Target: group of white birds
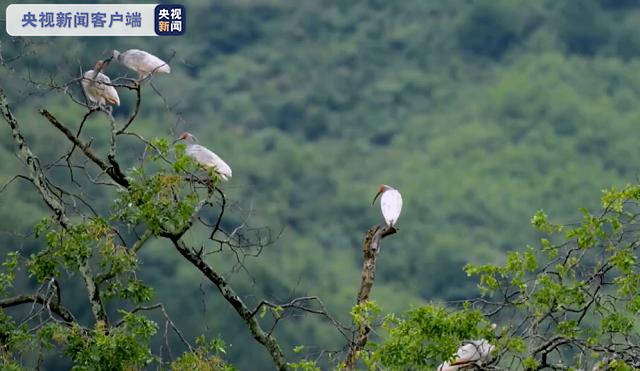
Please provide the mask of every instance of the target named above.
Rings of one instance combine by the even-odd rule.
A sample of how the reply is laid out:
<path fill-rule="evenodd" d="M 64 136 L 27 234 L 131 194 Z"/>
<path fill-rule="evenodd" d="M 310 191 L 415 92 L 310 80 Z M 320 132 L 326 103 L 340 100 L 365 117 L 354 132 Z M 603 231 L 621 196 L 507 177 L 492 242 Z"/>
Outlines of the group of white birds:
<path fill-rule="evenodd" d="M 145 51 L 135 49 L 131 49 L 124 52 L 113 50 L 111 58 L 106 61 L 98 60 L 93 70 L 89 70 L 84 73 L 81 84 L 85 94 L 91 103 L 103 109 L 111 110 L 112 105 L 120 106 L 120 99 L 116 88 L 109 77 L 102 72 L 107 66 L 110 60 L 114 60 L 119 63 L 138 73 L 137 85 L 155 73 L 170 74 L 171 70 L 169 64 L 156 56 Z M 212 151 L 198 144 L 196 137 L 188 132 L 184 132 L 176 140 L 184 140 L 187 144 L 185 154 L 204 167 L 213 170 L 223 180 L 228 180 L 233 175 L 230 166 Z M 487 360 L 493 348 L 485 339 L 468 342 L 460 348 L 451 362 L 445 362 L 438 367 L 437 371 L 456 371 Z M 373 204 L 380 196 L 380 205 L 383 217 L 387 226 L 394 229 L 402 209 L 402 196 L 398 190 L 388 185 L 381 185 L 373 200 Z"/>
<path fill-rule="evenodd" d="M 109 77 L 101 72 L 108 65 L 108 61 L 98 60 L 93 70 L 89 70 L 84 73 L 81 84 L 88 99 L 93 103 L 105 108 L 108 104 L 113 105 L 120 105 L 120 101 L 119 96 Z M 132 70 L 138 72 L 139 76 L 138 83 L 155 73 L 169 74 L 171 70 L 169 65 L 161 59 L 145 51 L 136 49 L 132 49 L 121 53 L 117 50 L 113 50 L 112 57 L 108 60 L 115 60 Z"/>
<path fill-rule="evenodd" d="M 113 50 L 111 58 L 106 61 L 98 60 L 93 69 L 85 72 L 81 80 L 81 85 L 86 96 L 91 103 L 110 112 L 113 105 L 120 106 L 120 100 L 117 90 L 109 77 L 102 72 L 107 66 L 110 60 L 114 60 L 119 63 L 138 73 L 138 79 L 134 83 L 139 84 L 153 74 L 170 74 L 171 69 L 168 63 L 154 55 L 138 49 L 131 49 L 124 52 Z M 184 153 L 202 166 L 212 170 L 219 175 L 222 180 L 227 180 L 232 177 L 232 171 L 229 165 L 216 154 L 205 147 L 198 144 L 196 137 L 186 131 L 176 140 L 183 140 L 188 144 Z"/>

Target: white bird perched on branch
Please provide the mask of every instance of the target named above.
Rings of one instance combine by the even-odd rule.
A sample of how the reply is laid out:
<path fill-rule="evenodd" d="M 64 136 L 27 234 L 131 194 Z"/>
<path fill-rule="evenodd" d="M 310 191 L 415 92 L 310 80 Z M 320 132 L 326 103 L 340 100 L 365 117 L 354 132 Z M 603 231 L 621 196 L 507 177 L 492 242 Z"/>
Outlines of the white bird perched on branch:
<path fill-rule="evenodd" d="M 380 202 L 382 212 L 386 225 L 390 227 L 394 227 L 400 215 L 403 201 L 399 191 L 390 186 L 382 184 L 379 189 L 373 200 L 372 204 L 374 204 L 378 196 L 382 195 Z"/>
<path fill-rule="evenodd" d="M 107 103 L 114 105 L 119 105 L 120 103 L 119 97 L 115 87 L 111 86 L 111 81 L 109 77 L 99 71 L 103 69 L 106 65 L 105 61 L 98 60 L 93 70 L 89 70 L 85 72 L 81 81 L 81 85 L 88 99 L 101 107 L 106 108 Z"/>
<path fill-rule="evenodd" d="M 187 143 L 185 154 L 204 167 L 212 169 L 225 181 L 232 177 L 232 171 L 229 165 L 213 152 L 197 143 L 197 138 L 188 132 L 183 132 L 177 140 L 185 140 Z"/>
<path fill-rule="evenodd" d="M 487 362 L 490 358 L 490 354 L 494 348 L 487 340 L 481 339 L 467 342 L 457 350 L 454 360 L 450 362 L 445 362 L 438 366 L 437 371 L 454 371 L 463 370 L 470 367 L 474 367 L 480 363 Z"/>
<path fill-rule="evenodd" d="M 169 74 L 171 70 L 169 65 L 161 59 L 145 51 L 135 49 L 131 49 L 121 53 L 117 50 L 113 50 L 112 55 L 113 59 L 131 69 L 139 73 L 139 81 L 154 73 L 162 73 Z"/>

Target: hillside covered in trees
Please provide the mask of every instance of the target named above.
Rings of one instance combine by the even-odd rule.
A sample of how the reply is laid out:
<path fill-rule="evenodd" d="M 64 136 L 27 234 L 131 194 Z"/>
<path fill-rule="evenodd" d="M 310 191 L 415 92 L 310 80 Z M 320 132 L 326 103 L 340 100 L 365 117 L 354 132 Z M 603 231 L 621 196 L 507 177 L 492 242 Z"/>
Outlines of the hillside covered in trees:
<path fill-rule="evenodd" d="M 384 312 L 400 313 L 429 302 L 446 303 L 478 296 L 477 282 L 462 270 L 466 264 L 504 263 L 507 251 L 523 249 L 541 236 L 529 223 L 536 210 L 543 210 L 559 223 L 579 222 L 581 207 L 597 212 L 601 189 L 636 182 L 640 161 L 636 136 L 640 115 L 640 0 L 471 1 L 423 0 L 389 1 L 189 0 L 184 3 L 189 18 L 186 35 L 180 37 L 118 38 L 13 38 L 5 33 L 0 37 L 0 82 L 28 141 L 44 167 L 69 151 L 60 141 L 60 134 L 37 111 L 45 108 L 75 131 L 87 109 L 74 103 L 60 87 L 111 54 L 111 50 L 137 48 L 152 52 L 171 63 L 171 75 L 154 77 L 142 90 L 142 108 L 132 128 L 145 138 L 162 137 L 170 142 L 187 130 L 231 164 L 234 178 L 220 186 L 226 195 L 230 210 L 223 221 L 229 230 L 242 224 L 269 240 L 256 258 L 251 253 L 239 260 L 231 250 L 209 257 L 247 302 L 256 304 L 260 296 L 279 303 L 300 295 L 317 295 L 340 321 L 349 322 L 360 278 L 362 237 L 369 227 L 382 221 L 378 206 L 371 207 L 371 199 L 382 182 L 402 191 L 404 207 L 397 234 L 387 240 L 378 260 L 376 284 L 372 297 Z M 218 293 L 162 239 L 153 239 L 140 251 L 138 277 L 153 288 L 154 301 L 161 302 L 187 338 L 220 336 L 227 344 L 224 359 L 242 370 L 272 370 L 268 354 L 258 345 Z M 0 253 L 18 250 L 24 258 L 41 250 L 42 238 L 34 236 L 34 226 L 50 213 L 30 184 L 11 178 L 24 172 L 8 127 L 0 124 L 0 185 L 8 184 L 0 194 Z M 293 316 L 275 330 L 287 355 L 303 343 L 302 357 L 316 358 L 321 350 L 340 347 L 341 334 L 312 316 Z M 106 115 L 91 115 L 81 134 L 97 151 L 107 152 L 109 124 Z M 60 274 L 69 287 L 64 301 L 85 322 L 90 316 L 77 275 Z M 145 147 L 126 137 L 118 144 L 123 166 L 134 167 Z M 135 109 L 135 91 L 121 89 L 121 105 L 113 110 L 115 121 L 122 124 Z M 98 211 L 110 210 L 117 193 L 86 193 Z M 12 290 L 19 291 L 34 287 L 26 271 L 19 272 Z M 48 169 L 53 180 L 71 186 L 65 168 Z M 62 370 L 70 365 L 67 358 L 53 355 L 45 362 Z M 209 232 L 202 228 L 189 231 L 184 240 L 197 241 Z M 107 72 L 112 77 L 129 73 L 124 67 L 112 64 Z M 79 94 L 79 84 L 72 84 L 69 91 Z M 184 346 L 175 340 L 176 354 Z M 163 347 L 159 337 L 153 347 Z"/>

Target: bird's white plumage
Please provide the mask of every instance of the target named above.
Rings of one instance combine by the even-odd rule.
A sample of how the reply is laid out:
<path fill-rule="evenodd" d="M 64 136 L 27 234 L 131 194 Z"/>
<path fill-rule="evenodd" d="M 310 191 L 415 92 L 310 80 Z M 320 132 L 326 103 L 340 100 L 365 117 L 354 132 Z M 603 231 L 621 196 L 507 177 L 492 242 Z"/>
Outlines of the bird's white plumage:
<path fill-rule="evenodd" d="M 489 360 L 490 354 L 494 347 L 494 346 L 484 339 L 479 340 L 469 341 L 458 349 L 454 360 L 450 362 L 445 362 L 437 367 L 437 371 L 455 371 L 462 370 L 469 366 L 478 362 L 484 362 Z"/>
<path fill-rule="evenodd" d="M 121 53 L 117 51 L 114 51 L 114 56 L 117 61 L 140 74 L 141 78 L 153 73 L 163 73 L 170 74 L 170 67 L 166 62 L 154 55 L 142 50 L 135 49 L 131 49 Z"/>
<path fill-rule="evenodd" d="M 388 226 L 394 226 L 398 220 L 401 212 L 402 206 L 402 198 L 400 192 L 395 189 L 389 189 L 385 190 L 381 197 L 380 204 L 382 213 L 385 221 Z"/>
<path fill-rule="evenodd" d="M 196 144 L 188 144 L 184 154 L 190 157 L 203 166 L 213 168 L 220 176 L 223 180 L 227 180 L 232 177 L 232 171 L 229 165 L 225 162 L 216 154 L 203 146 Z"/>
<path fill-rule="evenodd" d="M 95 70 L 90 70 L 85 72 L 81 81 L 81 85 L 87 97 L 90 101 L 103 106 L 108 103 L 118 105 L 120 104 L 118 93 L 114 87 L 106 84 L 111 84 L 110 78 L 103 73 L 99 73 L 95 77 Z"/>

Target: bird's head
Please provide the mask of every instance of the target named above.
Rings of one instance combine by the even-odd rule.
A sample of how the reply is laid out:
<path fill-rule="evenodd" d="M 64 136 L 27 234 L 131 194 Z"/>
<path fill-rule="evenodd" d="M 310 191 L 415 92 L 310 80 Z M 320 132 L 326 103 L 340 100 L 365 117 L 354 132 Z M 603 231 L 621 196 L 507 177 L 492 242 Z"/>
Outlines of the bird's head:
<path fill-rule="evenodd" d="M 118 50 L 114 50 L 113 49 L 111 58 L 116 60 L 119 61 L 120 61 L 120 52 Z"/>
<path fill-rule="evenodd" d="M 185 140 L 185 141 L 194 143 L 197 142 L 197 138 L 195 136 L 188 132 L 183 132 L 177 139 L 176 141 L 181 140 Z"/>
<path fill-rule="evenodd" d="M 105 61 L 101 60 L 97 60 L 94 69 L 95 71 L 99 71 L 103 70 L 106 66 L 106 65 Z"/>
<path fill-rule="evenodd" d="M 392 188 L 387 185 L 383 184 L 379 187 L 377 194 L 374 197 L 373 202 L 372 200 L 372 205 L 375 204 L 376 201 L 378 197 L 386 191 Z"/>

